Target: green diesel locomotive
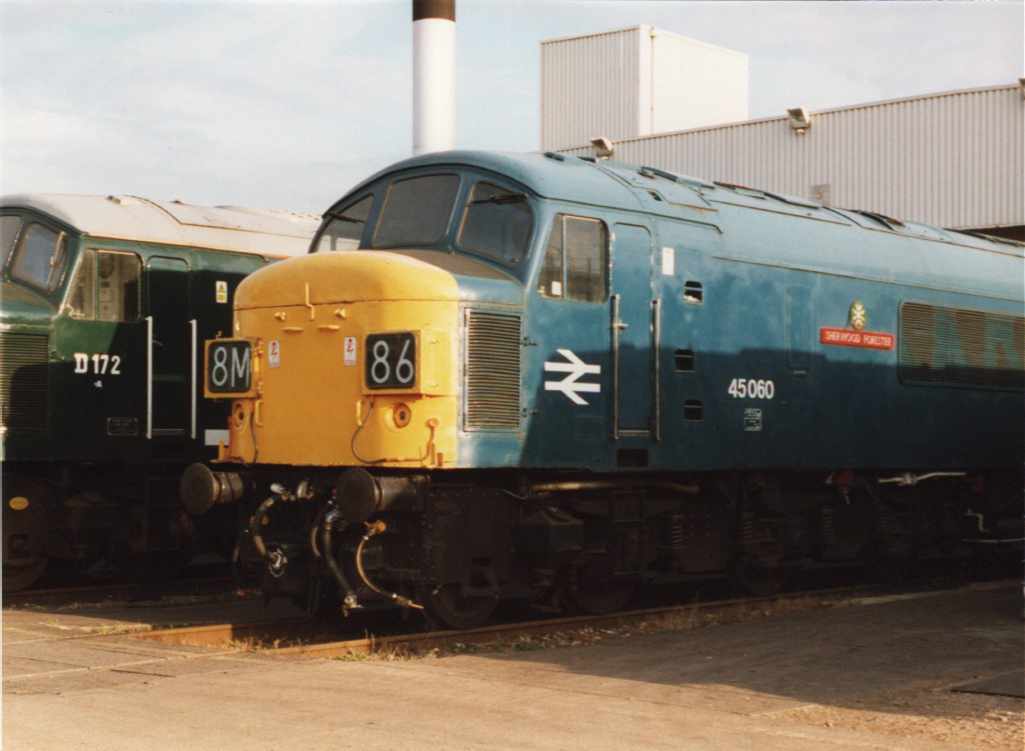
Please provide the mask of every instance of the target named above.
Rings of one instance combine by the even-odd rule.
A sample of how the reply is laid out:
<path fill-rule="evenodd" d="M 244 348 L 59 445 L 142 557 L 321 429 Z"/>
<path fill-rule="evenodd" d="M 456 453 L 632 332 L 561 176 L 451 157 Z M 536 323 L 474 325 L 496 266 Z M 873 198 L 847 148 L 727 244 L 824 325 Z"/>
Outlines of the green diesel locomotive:
<path fill-rule="evenodd" d="M 103 561 L 134 561 L 155 554 L 180 562 L 198 547 L 220 542 L 218 529 L 233 530 L 233 524 L 212 523 L 198 530 L 177 502 L 177 478 L 186 464 L 213 456 L 219 442 L 226 439 L 227 405 L 204 401 L 199 370 L 203 340 L 231 330 L 233 290 L 245 275 L 277 258 L 305 254 L 319 218 L 290 212 L 158 202 L 136 197 L 32 194 L 0 198 L 0 258 L 3 264 L 0 300 L 0 457 L 3 463 L 3 590 L 10 592 L 31 586 L 53 559 L 71 560 L 82 567 Z"/>

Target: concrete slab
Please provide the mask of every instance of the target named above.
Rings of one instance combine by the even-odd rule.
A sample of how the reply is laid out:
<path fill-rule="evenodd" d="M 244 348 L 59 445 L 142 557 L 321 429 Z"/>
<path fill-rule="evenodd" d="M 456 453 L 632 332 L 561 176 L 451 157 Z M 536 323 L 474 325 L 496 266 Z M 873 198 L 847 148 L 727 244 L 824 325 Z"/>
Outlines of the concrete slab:
<path fill-rule="evenodd" d="M 420 662 L 400 665 L 381 663 L 324 663 L 270 667 L 256 677 L 219 673 L 178 686 L 179 680 L 152 682 L 126 691 L 108 687 L 77 693 L 74 701 L 47 708 L 43 697 L 9 697 L 5 714 L 5 749 L 108 749 L 112 751 L 150 749 L 239 749 L 252 747 L 301 750 L 359 748 L 368 750 L 446 748 L 475 749 L 555 748 L 576 749 L 757 749 L 767 751 L 816 749 L 893 749 L 893 739 L 862 732 L 831 733 L 821 728 L 798 727 L 690 707 L 684 702 L 670 705 L 640 698 L 534 685 L 526 674 L 513 683 L 438 671 L 438 665 Z M 901 744 L 902 748 L 939 750 L 958 747 L 913 740 Z M 59 710 L 64 721 L 40 725 L 45 713 Z"/>
<path fill-rule="evenodd" d="M 12 644 L 31 641 L 139 632 L 153 629 L 229 622 L 243 624 L 277 619 L 303 617 L 303 611 L 280 599 L 265 605 L 261 598 L 237 598 L 227 595 L 218 599 L 180 598 L 176 600 L 132 603 L 118 602 L 78 605 L 73 603 L 56 606 L 22 606 L 3 609 L 3 644 Z"/>
<path fill-rule="evenodd" d="M 408 749 L 755 749 L 759 751 L 864 749 L 924 751 L 1022 748 L 1025 701 L 949 692 L 952 685 L 1003 673 L 1024 663 L 1025 646 L 1018 614 L 1020 591 L 1013 589 L 942 596 L 925 602 L 895 601 L 854 608 L 806 611 L 716 627 L 646 635 L 570 647 L 406 660 L 286 660 L 258 653 L 230 655 L 149 644 L 139 653 L 123 635 L 101 647 L 101 640 L 77 642 L 58 656 L 91 664 L 61 673 L 42 670 L 4 674 L 4 749 L 41 751 L 178 749 L 228 751 L 258 747 L 286 751 Z M 15 660 L 31 659 L 25 650 Z"/>

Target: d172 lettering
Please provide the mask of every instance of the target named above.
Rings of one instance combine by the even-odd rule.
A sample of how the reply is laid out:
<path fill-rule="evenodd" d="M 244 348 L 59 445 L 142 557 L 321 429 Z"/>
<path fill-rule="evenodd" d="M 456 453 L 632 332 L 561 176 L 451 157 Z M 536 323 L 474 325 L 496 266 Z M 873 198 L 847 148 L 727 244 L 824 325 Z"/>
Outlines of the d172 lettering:
<path fill-rule="evenodd" d="M 92 354 L 75 352 L 73 356 L 75 365 L 74 374 L 105 375 L 121 375 L 121 356 L 104 353 L 96 353 Z"/>

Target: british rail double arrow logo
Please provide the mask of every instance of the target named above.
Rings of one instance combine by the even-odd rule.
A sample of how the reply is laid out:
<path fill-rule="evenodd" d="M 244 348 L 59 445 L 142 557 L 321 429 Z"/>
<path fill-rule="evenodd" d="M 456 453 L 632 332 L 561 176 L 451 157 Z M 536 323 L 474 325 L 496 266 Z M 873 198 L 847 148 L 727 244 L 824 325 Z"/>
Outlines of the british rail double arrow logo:
<path fill-rule="evenodd" d="M 557 349 L 558 354 L 565 358 L 566 362 L 545 361 L 544 366 L 544 372 L 567 373 L 565 377 L 557 381 L 544 381 L 545 391 L 560 391 L 576 405 L 588 405 L 588 402 L 581 397 L 579 393 L 599 393 L 601 389 L 600 383 L 582 383 L 578 382 L 580 378 L 586 375 L 600 375 L 601 366 L 596 364 L 588 364 L 583 361 L 573 352 L 567 349 Z"/>

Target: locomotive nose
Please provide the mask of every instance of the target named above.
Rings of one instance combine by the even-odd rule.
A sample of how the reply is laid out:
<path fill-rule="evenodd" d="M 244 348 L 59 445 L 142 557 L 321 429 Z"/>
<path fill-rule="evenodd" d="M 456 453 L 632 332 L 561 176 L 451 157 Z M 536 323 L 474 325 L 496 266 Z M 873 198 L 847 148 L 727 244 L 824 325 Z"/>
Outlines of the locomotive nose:
<path fill-rule="evenodd" d="M 459 299 L 458 285 L 453 275 L 434 265 L 396 252 L 374 251 L 316 253 L 284 261 L 264 268 L 244 279 L 236 293 L 235 306 L 238 311 L 268 307 L 277 308 L 363 301 L 394 302 L 421 300 L 445 301 Z"/>
<path fill-rule="evenodd" d="M 352 251 L 314 254 L 269 266 L 248 277 L 237 290 L 234 339 L 248 341 L 249 353 L 218 356 L 216 341 L 208 349 L 208 387 L 212 376 L 225 377 L 227 362 L 234 368 L 252 367 L 248 388 L 232 404 L 228 445 L 220 450 L 221 460 L 304 466 L 348 466 L 364 464 L 419 467 L 441 465 L 455 456 L 457 429 L 456 370 L 459 287 L 453 275 L 431 264 L 398 253 Z"/>

